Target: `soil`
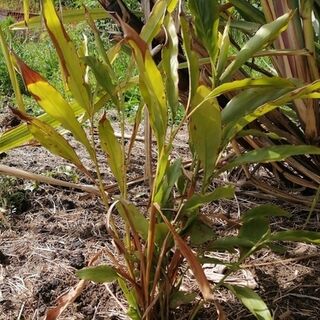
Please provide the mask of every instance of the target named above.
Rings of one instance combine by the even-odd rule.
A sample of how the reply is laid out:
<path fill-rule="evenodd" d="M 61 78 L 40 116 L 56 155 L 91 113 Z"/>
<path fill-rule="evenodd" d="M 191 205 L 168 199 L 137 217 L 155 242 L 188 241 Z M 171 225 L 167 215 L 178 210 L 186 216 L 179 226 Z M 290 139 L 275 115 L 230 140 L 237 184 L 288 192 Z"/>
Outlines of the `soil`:
<path fill-rule="evenodd" d="M 106 248 L 113 250 L 113 244 L 105 229 L 104 218 L 105 210 L 98 198 L 78 190 L 36 183 L 29 181 L 0 176 L 0 320 L 23 319 L 42 319 L 47 309 L 55 305 L 57 298 L 80 282 L 74 272 L 84 267 L 94 255 Z M 320 318 L 320 249 L 313 245 L 285 243 L 286 252 L 277 254 L 267 250 L 260 251 L 248 259 L 244 268 L 254 279 L 257 284 L 256 292 L 263 297 L 277 320 L 302 319 L 315 320 Z M 63 313 L 59 319 L 69 320 L 74 319 L 127 319 L 123 307 L 125 303 L 116 284 L 102 285 L 89 283 L 79 297 Z M 52 155 L 38 146 L 26 146 L 1 155 L 0 163 L 71 182 L 89 183 L 89 181 L 63 160 Z M 236 200 L 213 203 L 206 207 L 204 212 L 212 221 L 213 227 L 222 235 L 228 235 L 232 231 L 221 217 L 239 219 L 239 213 L 264 202 L 260 199 L 250 196 L 243 190 L 239 190 Z M 229 319 L 255 319 L 231 293 L 224 289 L 218 289 L 216 293 L 216 298 L 222 306 Z M 279 203 L 294 215 L 289 219 L 277 218 L 272 223 L 272 229 L 285 230 L 291 228 L 301 228 L 308 214 L 301 208 L 284 203 Z M 129 180 L 139 177 L 143 174 L 144 154 L 144 142 L 137 142 L 132 154 Z M 146 207 L 148 200 L 148 188 L 145 182 L 139 182 L 130 188 L 130 198 L 138 207 Z M 181 131 L 174 154 L 182 155 L 184 160 L 191 159 L 186 147 L 186 135 Z M 214 304 L 205 304 L 198 314 L 197 319 L 217 319 Z M 317 212 L 312 215 L 308 228 L 315 231 L 320 229 L 319 216 Z M 186 319 L 193 306 L 184 306 L 173 319 Z M 109 170 L 105 167 L 102 173 L 107 184 L 114 183 Z M 197 287 L 191 275 L 185 284 L 189 287 Z M 0 118 L 1 130 L 8 126 L 7 119 Z M 102 254 L 99 262 L 105 261 L 106 257 Z M 231 175 L 223 179 L 232 179 Z M 80 153 L 81 148 L 75 144 Z"/>

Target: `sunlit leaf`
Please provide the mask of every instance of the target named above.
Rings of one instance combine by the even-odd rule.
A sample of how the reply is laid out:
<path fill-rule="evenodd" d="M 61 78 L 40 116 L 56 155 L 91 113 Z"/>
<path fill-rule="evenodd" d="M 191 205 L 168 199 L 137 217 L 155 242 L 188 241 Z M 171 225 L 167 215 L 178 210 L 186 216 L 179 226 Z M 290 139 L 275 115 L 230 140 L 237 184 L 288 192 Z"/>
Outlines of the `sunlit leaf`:
<path fill-rule="evenodd" d="M 49 125 L 45 123 L 22 112 L 13 109 L 12 111 L 19 117 L 26 122 L 29 130 L 33 137 L 40 142 L 40 144 L 54 154 L 60 156 L 69 161 L 75 165 L 80 169 L 83 170 L 84 168 L 79 158 L 74 150 L 67 140 L 63 136 L 58 133 Z"/>
<path fill-rule="evenodd" d="M 252 38 L 244 45 L 236 56 L 236 58 L 226 69 L 221 76 L 220 79 L 221 83 L 228 81 L 234 73 L 237 70 L 249 59 L 251 58 L 253 54 L 259 51 L 272 42 L 282 32 L 287 28 L 289 22 L 293 12 L 289 12 L 278 18 L 276 20 L 262 26 Z"/>
<path fill-rule="evenodd" d="M 89 112 L 90 110 L 90 99 L 89 92 L 84 79 L 85 71 L 85 67 L 78 55 L 75 47 L 65 30 L 55 10 L 52 0 L 42 0 L 42 9 L 44 21 L 51 39 L 57 51 L 64 75 L 66 79 L 68 86 L 74 97 L 81 106 Z"/>
<path fill-rule="evenodd" d="M 151 43 L 153 39 L 159 32 L 161 28 L 166 10 L 167 6 L 167 0 L 158 0 L 154 5 L 146 23 L 143 27 L 140 34 L 141 38 L 147 43 Z"/>
<path fill-rule="evenodd" d="M 260 296 L 251 289 L 247 287 L 233 286 L 229 284 L 224 284 L 229 290 L 233 292 L 238 299 L 242 302 L 245 307 L 247 307 L 250 312 L 259 320 L 272 320 L 273 318 L 267 306 Z"/>
<path fill-rule="evenodd" d="M 63 9 L 62 13 L 61 18 L 65 24 L 72 23 L 77 23 L 85 20 L 85 11 L 83 7 L 79 9 Z M 25 21 L 16 22 L 10 26 L 11 30 L 31 29 L 38 28 L 42 26 L 42 16 L 33 16 L 35 17 L 30 17 L 28 22 L 28 26 L 25 25 Z M 110 17 L 108 12 L 102 8 L 90 8 L 89 11 L 91 16 L 93 20 L 104 19 Z"/>
<path fill-rule="evenodd" d="M 76 274 L 80 279 L 92 281 L 96 283 L 99 283 L 112 282 L 118 279 L 119 276 L 113 267 L 106 265 L 101 265 L 99 266 L 87 267 L 76 271 Z"/>
<path fill-rule="evenodd" d="M 23 61 L 16 57 L 16 60 L 28 89 L 40 106 L 53 118 L 60 122 L 64 128 L 71 131 L 76 139 L 82 143 L 86 147 L 90 154 L 92 154 L 92 148 L 88 140 L 84 130 L 78 121 L 72 109 L 68 103 L 57 90 L 53 87 L 39 74 L 28 67 Z"/>

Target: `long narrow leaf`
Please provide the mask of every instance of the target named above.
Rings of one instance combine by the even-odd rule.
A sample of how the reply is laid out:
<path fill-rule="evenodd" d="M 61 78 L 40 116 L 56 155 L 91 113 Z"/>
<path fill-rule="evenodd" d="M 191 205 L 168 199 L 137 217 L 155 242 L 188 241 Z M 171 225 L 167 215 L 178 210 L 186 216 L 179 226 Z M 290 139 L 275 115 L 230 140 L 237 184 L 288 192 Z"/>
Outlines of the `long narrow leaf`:
<path fill-rule="evenodd" d="M 77 102 L 86 110 L 90 113 L 90 99 L 88 89 L 85 83 L 84 77 L 85 75 L 85 67 L 78 55 L 75 47 L 65 30 L 55 10 L 52 0 L 42 0 L 43 14 L 46 27 L 53 43 L 57 51 L 65 78 L 69 88 Z"/>

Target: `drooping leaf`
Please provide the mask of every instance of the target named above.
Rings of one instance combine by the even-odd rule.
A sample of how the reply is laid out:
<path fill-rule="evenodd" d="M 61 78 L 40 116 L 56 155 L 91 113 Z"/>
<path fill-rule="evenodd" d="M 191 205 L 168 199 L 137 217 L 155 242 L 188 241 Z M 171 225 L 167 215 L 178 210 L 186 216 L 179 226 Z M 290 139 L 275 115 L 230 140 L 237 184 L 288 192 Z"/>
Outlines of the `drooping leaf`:
<path fill-rule="evenodd" d="M 247 287 L 233 286 L 229 284 L 224 284 L 229 290 L 233 292 L 238 299 L 242 302 L 245 307 L 247 307 L 250 312 L 259 320 L 272 320 L 273 318 L 267 306 L 260 296 L 251 289 Z"/>
<path fill-rule="evenodd" d="M 92 281 L 96 283 L 99 283 L 112 282 L 118 279 L 119 278 L 118 274 L 114 268 L 110 266 L 106 265 L 99 265 L 101 266 L 87 267 L 76 271 L 76 274 L 80 279 Z"/>
<path fill-rule="evenodd" d="M 201 163 L 201 165 L 204 170 L 204 185 L 206 185 L 215 168 L 221 141 L 221 117 L 220 108 L 215 98 L 210 99 L 206 99 L 210 92 L 210 91 L 207 87 L 200 85 L 192 101 L 192 105 L 189 126 L 190 140 L 192 147 L 195 151 Z"/>
<path fill-rule="evenodd" d="M 62 21 L 66 24 L 73 23 L 77 23 L 85 20 L 85 11 L 83 7 L 78 9 L 63 9 L 61 17 Z M 10 29 L 15 31 L 16 30 L 30 29 L 39 28 L 42 26 L 42 16 L 34 16 L 29 18 L 28 26 L 26 26 L 24 21 L 20 21 L 15 23 L 10 26 Z M 93 20 L 104 19 L 110 17 L 108 12 L 102 8 L 90 8 L 89 11 L 91 16 Z"/>
<path fill-rule="evenodd" d="M 20 146 L 26 143 L 32 139 L 32 135 L 30 134 L 26 124 L 22 123 L 16 127 L 7 131 L 0 135 L 0 152 L 6 152 L 12 149 Z M 45 112 L 36 118 L 46 123 L 55 128 L 56 128 L 62 124 Z M 85 110 L 81 106 L 76 103 L 71 103 L 70 105 L 76 117 L 84 116 Z M 94 108 L 96 111 L 101 109 L 105 104 L 108 99 L 108 95 L 103 95 L 97 99 L 96 104 L 95 102 Z"/>
<path fill-rule="evenodd" d="M 42 0 L 42 9 L 44 21 L 51 39 L 57 51 L 65 78 L 69 88 L 77 102 L 86 110 L 90 112 L 91 103 L 88 89 L 84 79 L 85 73 L 85 67 L 78 55 L 75 47 L 65 30 L 55 10 L 52 0 Z"/>
<path fill-rule="evenodd" d="M 233 186 L 222 186 L 224 187 L 219 187 L 217 188 L 212 192 L 205 194 L 197 194 L 193 195 L 190 199 L 185 202 L 183 209 L 185 211 L 192 211 L 201 206 L 208 203 L 222 199 L 229 199 L 235 196 L 234 195 L 235 190 Z"/>
<path fill-rule="evenodd" d="M 99 123 L 99 127 L 98 127 L 102 150 L 103 149 L 107 155 L 110 168 L 116 179 L 118 183 L 121 193 L 125 194 L 126 184 L 125 159 L 124 152 L 119 141 L 117 139 L 114 134 L 114 131 L 109 121 L 104 114 Z"/>
<path fill-rule="evenodd" d="M 85 146 L 90 154 L 92 154 L 92 148 L 88 140 L 84 130 L 78 121 L 72 109 L 68 103 L 57 90 L 53 87 L 39 74 L 27 66 L 22 60 L 15 56 L 16 61 L 21 71 L 24 80 L 30 93 L 31 93 L 37 102 L 43 109 L 46 112 L 53 118 L 57 120 L 66 129 L 71 131 L 75 138 Z"/>
<path fill-rule="evenodd" d="M 307 231 L 303 230 L 290 230 L 286 231 L 282 231 L 274 233 L 271 235 L 270 239 L 274 241 L 287 241 L 304 242 L 313 244 L 318 245 L 320 245 L 320 232 Z"/>
<path fill-rule="evenodd" d="M 229 65 L 223 73 L 220 78 L 221 83 L 228 81 L 234 73 L 237 70 L 248 60 L 252 57 L 253 54 L 259 51 L 269 44 L 282 32 L 286 29 L 291 18 L 293 13 L 289 12 L 281 16 L 274 21 L 271 22 L 262 26 L 257 32 L 241 49 L 237 55 L 235 60 Z"/>
<path fill-rule="evenodd" d="M 211 59 L 212 66 L 215 65 L 218 47 L 218 37 L 219 15 L 219 1 L 215 0 L 189 0 L 188 4 L 190 9 L 193 14 L 195 21 L 196 32 L 198 37 L 202 42 L 207 50 Z"/>
<path fill-rule="evenodd" d="M 240 166 L 244 164 L 257 163 L 264 163 L 277 161 L 281 161 L 292 156 L 298 155 L 313 154 L 320 154 L 320 148 L 314 146 L 308 145 L 283 145 L 279 146 L 273 146 L 259 149 L 247 152 L 239 156 L 234 160 L 230 162 L 221 168 L 218 172 L 222 172 L 232 168 Z"/>
<path fill-rule="evenodd" d="M 67 140 L 61 135 L 57 132 L 49 125 L 20 111 L 12 109 L 13 112 L 24 121 L 26 122 L 29 130 L 36 140 L 47 149 L 54 154 L 60 156 L 69 161 L 78 167 L 79 169 L 84 170 L 84 167 L 82 163 L 74 150 Z"/>
<path fill-rule="evenodd" d="M 253 220 L 265 217 L 276 217 L 274 216 L 281 217 L 279 216 L 285 217 L 289 217 L 292 215 L 278 206 L 269 204 L 265 204 L 267 205 L 261 205 L 247 211 L 247 213 L 246 211 L 242 217 L 242 221 L 247 222 L 245 221 Z"/>
<path fill-rule="evenodd" d="M 260 105 L 253 103 L 254 106 L 253 110 L 249 107 L 250 112 L 242 117 L 240 112 L 240 117 L 237 116 L 235 120 L 227 123 L 223 131 L 223 141 L 225 145 L 231 139 L 247 125 L 265 114 L 277 108 L 286 104 L 291 101 L 305 97 L 313 98 L 312 94 L 319 91 L 320 87 L 320 81 L 318 79 L 312 83 L 296 88 L 284 93 L 279 97 L 274 98 Z M 286 91 L 288 89 L 282 89 Z M 234 114 L 237 115 L 237 113 Z"/>
<path fill-rule="evenodd" d="M 166 92 L 167 96 L 168 104 L 171 110 L 173 121 L 175 120 L 177 108 L 179 103 L 178 98 L 178 84 L 179 80 L 178 73 L 178 40 L 177 31 L 173 20 L 171 15 L 167 15 L 164 23 L 168 37 L 167 42 L 162 51 L 162 64 L 164 71 L 166 75 Z"/>

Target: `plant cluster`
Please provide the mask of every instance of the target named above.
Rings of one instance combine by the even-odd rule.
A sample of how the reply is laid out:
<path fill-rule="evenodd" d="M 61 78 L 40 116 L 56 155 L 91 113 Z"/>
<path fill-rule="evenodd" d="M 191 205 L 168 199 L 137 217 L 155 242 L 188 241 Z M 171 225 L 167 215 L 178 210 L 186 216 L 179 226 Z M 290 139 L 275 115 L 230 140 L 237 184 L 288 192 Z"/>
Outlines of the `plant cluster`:
<path fill-rule="evenodd" d="M 150 12 L 145 8 L 145 24 L 141 26 L 123 3 L 122 11 L 112 16 L 123 32 L 123 38 L 107 51 L 93 20 L 113 15 L 102 8 L 66 10 L 59 17 L 51 0 L 42 0 L 42 18 L 59 58 L 65 86 L 68 90 L 67 97 L 41 74 L 33 69 L 14 51 L 9 51 L 3 34 L 1 42 L 15 93 L 18 98 L 20 93 L 14 68 L 18 69 L 29 91 L 44 112 L 37 117 L 27 113 L 22 100 L 12 112 L 25 122 L 0 136 L 0 152 L 8 151 L 31 139 L 37 140 L 42 146 L 71 163 L 95 185 L 106 210 L 106 227 L 119 255 L 107 250 L 110 263 L 106 265 L 90 266 L 77 272 L 81 279 L 94 281 L 99 283 L 117 281 L 128 303 L 128 316 L 132 319 L 169 319 L 172 312 L 181 304 L 192 302 L 198 295 L 198 303 L 188 318 L 194 318 L 203 300 L 216 304 L 219 320 L 226 317 L 215 296 L 215 290 L 223 286 L 235 294 L 257 319 L 272 319 L 271 313 L 258 295 L 249 288 L 232 285 L 225 282 L 229 275 L 240 268 L 245 259 L 261 248 L 273 248 L 277 241 L 301 241 L 320 244 L 320 233 L 300 230 L 272 232 L 269 223 L 270 217 L 290 217 L 287 212 L 273 205 L 263 205 L 242 214 L 238 235 L 220 238 L 205 221 L 201 208 L 208 203 L 221 199 L 234 197 L 233 185 L 228 185 L 212 188 L 212 180 L 227 170 L 254 163 L 269 163 L 307 154 L 320 155 L 319 147 L 303 144 L 278 144 L 252 150 L 231 159 L 223 159 L 223 155 L 230 143 L 237 147 L 235 139 L 256 136 L 271 140 L 275 135 L 247 127 L 277 108 L 307 99 L 313 101 L 319 97 L 320 82 L 264 75 L 254 78 L 242 72 L 243 66 L 256 56 L 280 55 L 284 52 L 266 49 L 287 29 L 295 14 L 293 10 L 273 18 L 267 23 L 255 6 L 241 6 L 245 1 L 191 0 L 186 3 L 176 0 L 150 1 Z M 156 144 L 156 171 L 149 173 L 150 195 L 146 213 L 131 202 L 127 181 L 132 144 L 128 149 L 125 144 L 125 127 L 126 91 L 138 84 L 142 102 L 135 112 L 135 129 L 140 122 L 144 104 L 146 108 L 145 124 L 150 125 Z M 231 17 L 234 5 L 244 17 L 250 8 L 260 20 L 248 25 L 256 28 L 255 33 L 235 54 L 230 54 L 233 40 L 230 36 L 230 28 L 248 28 Z M 78 50 L 66 31 L 65 23 L 86 19 L 96 43 L 95 55 L 91 54 L 86 41 L 82 50 Z M 186 171 L 180 158 L 171 161 L 173 145 L 178 132 L 184 125 L 188 128 L 190 150 L 192 155 L 191 167 Z M 117 182 L 119 194 L 113 197 L 106 192 L 97 155 L 98 147 L 104 151 L 108 165 Z M 201 264 L 211 262 L 228 266 L 228 271 L 219 283 L 210 286 Z M 190 293 L 180 290 L 186 264 L 192 270 L 200 292 Z M 131 58 L 126 77 L 119 80 L 113 67 L 121 51 L 128 53 Z M 110 120 L 101 110 L 107 102 L 117 111 L 122 137 L 117 138 Z M 83 164 L 82 157 L 64 136 L 67 131 L 82 145 L 91 161 L 94 171 Z M 225 250 L 236 253 L 234 262 L 210 258 L 206 253 Z M 27 24 L 33 28 L 41 23 L 40 17 L 29 18 Z M 115 213 L 124 221 L 124 231 L 115 222 Z M 181 100 L 186 110 L 182 117 L 177 117 Z M 223 95 L 231 98 L 225 107 L 220 102 Z M 100 1 L 104 8 L 109 9 L 110 1 Z M 99 146 L 95 142 L 95 130 L 99 134 Z M 64 306 L 54 310 L 55 314 L 62 312 Z M 131 139 L 133 144 L 137 131 L 134 130 Z M 89 130 L 84 130 L 84 121 L 88 124 Z M 146 139 L 146 150 L 151 146 Z M 18 22 L 13 28 L 22 27 Z M 111 1 L 113 5 L 121 3 Z"/>

